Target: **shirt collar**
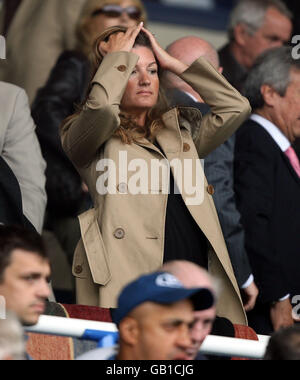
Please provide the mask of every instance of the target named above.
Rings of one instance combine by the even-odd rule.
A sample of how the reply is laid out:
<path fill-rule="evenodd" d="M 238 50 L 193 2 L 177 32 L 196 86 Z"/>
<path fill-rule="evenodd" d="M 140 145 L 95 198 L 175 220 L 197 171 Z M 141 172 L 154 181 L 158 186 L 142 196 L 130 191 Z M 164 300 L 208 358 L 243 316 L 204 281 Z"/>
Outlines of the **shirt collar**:
<path fill-rule="evenodd" d="M 199 103 L 199 101 L 195 98 L 197 97 L 194 97 L 191 93 L 187 92 L 183 92 L 192 99 L 195 103 Z"/>
<path fill-rule="evenodd" d="M 266 130 L 283 152 L 286 152 L 291 146 L 291 144 L 287 138 L 280 130 L 277 126 L 270 121 L 263 117 L 257 114 L 252 114 L 250 118 L 252 120 L 258 123 L 259 124 Z"/>

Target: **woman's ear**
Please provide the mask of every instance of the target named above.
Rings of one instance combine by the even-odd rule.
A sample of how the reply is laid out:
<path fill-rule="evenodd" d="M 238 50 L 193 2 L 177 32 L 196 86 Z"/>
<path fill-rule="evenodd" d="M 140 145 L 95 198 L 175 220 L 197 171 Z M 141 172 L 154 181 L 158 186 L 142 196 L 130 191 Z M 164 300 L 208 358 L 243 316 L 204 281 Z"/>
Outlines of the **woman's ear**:
<path fill-rule="evenodd" d="M 107 53 L 107 42 L 103 41 L 101 41 L 98 46 L 98 49 L 102 56 L 105 56 Z"/>
<path fill-rule="evenodd" d="M 266 84 L 264 84 L 261 88 L 261 93 L 265 104 L 271 107 L 274 107 L 277 103 L 280 96 L 272 87 Z"/>
<path fill-rule="evenodd" d="M 234 32 L 235 40 L 238 45 L 243 46 L 247 45 L 248 37 L 249 39 L 249 34 L 244 24 L 239 24 L 235 27 Z"/>
<path fill-rule="evenodd" d="M 137 344 L 138 340 L 139 332 L 138 323 L 134 318 L 130 317 L 127 317 L 123 319 L 123 320 L 120 324 L 119 328 L 120 332 L 120 334 L 122 337 L 123 342 L 130 346 L 134 346 Z"/>

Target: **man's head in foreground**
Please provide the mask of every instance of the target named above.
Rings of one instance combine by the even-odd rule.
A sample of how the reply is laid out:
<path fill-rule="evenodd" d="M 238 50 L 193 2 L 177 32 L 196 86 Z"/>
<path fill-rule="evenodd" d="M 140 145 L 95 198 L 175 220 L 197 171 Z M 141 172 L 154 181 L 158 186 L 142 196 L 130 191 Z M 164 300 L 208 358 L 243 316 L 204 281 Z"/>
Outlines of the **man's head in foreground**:
<path fill-rule="evenodd" d="M 41 237 L 36 233 L 16 227 L 10 227 L 0 226 L 0 295 L 5 298 L 7 310 L 13 311 L 17 316 L 22 324 L 26 326 L 34 325 L 37 323 L 40 316 L 45 310 L 45 303 L 50 294 L 48 282 L 50 274 L 50 264 Z"/>
<path fill-rule="evenodd" d="M 207 271 L 193 263 L 185 261 L 174 261 L 165 264 L 162 270 L 171 274 L 178 278 L 186 288 L 208 288 L 214 295 L 216 297 L 217 290 L 213 280 Z M 198 354 L 200 348 L 206 338 L 211 332 L 216 316 L 216 306 L 214 303 L 211 307 L 201 311 L 194 311 L 194 323 L 190 332 L 191 336 L 191 344 L 187 351 L 189 356 L 189 360 L 194 360 Z"/>
<path fill-rule="evenodd" d="M 121 294 L 118 303 L 118 308 L 113 315 L 114 322 L 118 325 L 120 333 L 120 348 L 118 360 L 189 360 L 188 350 L 191 346 L 191 339 L 190 330 L 194 323 L 194 310 L 201 310 L 210 308 L 214 303 L 214 297 L 210 290 L 203 288 L 186 289 L 177 278 L 168 273 L 160 272 L 143 276 L 126 287 Z"/>

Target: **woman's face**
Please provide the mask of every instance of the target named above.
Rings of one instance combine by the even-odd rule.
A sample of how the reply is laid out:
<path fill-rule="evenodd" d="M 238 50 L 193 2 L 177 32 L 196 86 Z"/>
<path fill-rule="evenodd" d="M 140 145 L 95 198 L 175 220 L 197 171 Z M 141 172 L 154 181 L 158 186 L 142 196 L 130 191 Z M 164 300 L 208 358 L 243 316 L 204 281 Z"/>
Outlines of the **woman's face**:
<path fill-rule="evenodd" d="M 108 14 L 102 13 L 97 14 L 91 17 L 88 26 L 90 33 L 93 37 L 97 37 L 99 35 L 107 29 L 111 27 L 116 26 L 132 27 L 137 25 L 140 21 L 140 19 L 136 19 L 132 18 L 124 11 L 119 16 L 115 16 L 109 12 Z M 107 5 L 116 5 L 121 7 L 125 9 L 131 7 L 137 7 L 131 0 L 123 0 L 119 2 L 115 1 Z"/>
<path fill-rule="evenodd" d="M 158 75 L 158 67 L 155 56 L 149 48 L 138 46 L 131 51 L 140 57 L 138 62 L 134 70 L 131 75 L 126 89 L 121 104 L 121 109 L 127 113 L 135 115 L 138 115 L 144 112 L 147 112 L 157 104 L 159 92 L 160 83 Z"/>

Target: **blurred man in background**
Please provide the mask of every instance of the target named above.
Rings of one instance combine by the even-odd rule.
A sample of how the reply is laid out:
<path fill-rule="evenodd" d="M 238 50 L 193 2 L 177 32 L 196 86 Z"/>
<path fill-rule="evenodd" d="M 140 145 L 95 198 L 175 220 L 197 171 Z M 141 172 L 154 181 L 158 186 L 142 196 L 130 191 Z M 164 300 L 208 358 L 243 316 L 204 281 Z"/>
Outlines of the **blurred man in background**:
<path fill-rule="evenodd" d="M 293 25 L 292 24 L 293 15 L 281 0 L 240 0 L 232 12 L 229 29 L 229 43 L 219 51 L 221 64 L 224 70 L 223 74 L 232 85 L 241 91 L 249 71 L 260 54 L 269 49 L 282 46 L 287 43 L 290 43 Z"/>
<path fill-rule="evenodd" d="M 217 286 L 207 271 L 193 263 L 185 261 L 174 261 L 165 264 L 162 269 L 164 272 L 168 272 L 174 276 L 187 288 L 208 288 L 214 295 L 215 299 L 217 299 Z M 207 336 L 211 333 L 216 317 L 216 303 L 211 308 L 200 311 L 195 311 L 194 314 L 195 321 L 191 329 L 191 338 L 192 342 L 191 346 L 187 351 L 190 360 L 200 359 L 200 360 L 205 358 L 198 353 Z"/>
<path fill-rule="evenodd" d="M 28 98 L 24 90 L 13 85 L 4 82 L 0 82 L 0 156 L 2 157 L 13 172 L 19 183 L 21 191 L 23 207 L 23 212 L 26 217 L 40 234 L 42 231 L 47 200 L 45 185 L 46 180 L 45 175 L 46 166 L 35 131 L 35 125 L 31 116 Z"/>
<path fill-rule="evenodd" d="M 3 35 L 3 30 L 7 31 L 7 61 L 1 63 L 0 72 L 0 79 L 24 88 L 28 95 L 30 104 L 34 100 L 37 90 L 44 85 L 49 76 L 51 70 L 55 64 L 58 58 L 63 51 L 74 48 L 76 40 L 75 29 L 77 23 L 83 6 L 86 0 L 24 0 L 17 2 L 13 0 L 14 4 L 9 1 L 4 2 L 3 12 L 9 10 L 9 17 L 0 31 Z M 5 20 L 5 12 L 2 19 Z"/>

